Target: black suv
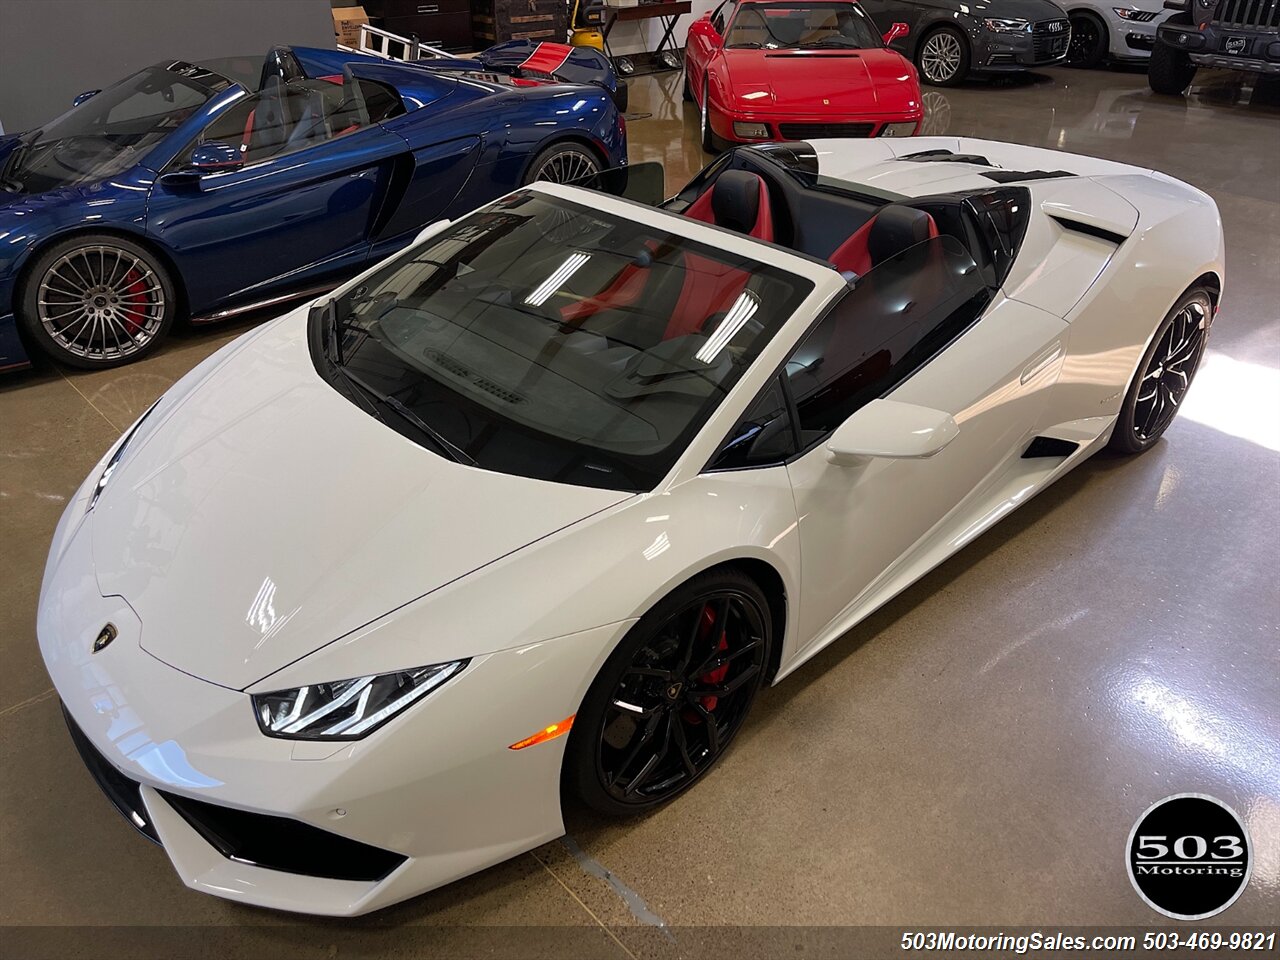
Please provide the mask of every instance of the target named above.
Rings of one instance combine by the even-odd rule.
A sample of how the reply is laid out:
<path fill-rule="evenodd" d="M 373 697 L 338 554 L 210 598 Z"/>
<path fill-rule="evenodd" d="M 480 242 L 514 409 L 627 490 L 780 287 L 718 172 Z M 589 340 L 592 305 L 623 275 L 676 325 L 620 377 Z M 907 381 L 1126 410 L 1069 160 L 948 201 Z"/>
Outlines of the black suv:
<path fill-rule="evenodd" d="M 1150 87 L 1155 93 L 1181 95 L 1189 86 L 1199 66 L 1249 71 L 1273 76 L 1280 75 L 1280 0 L 1165 0 L 1164 7 L 1179 11 L 1158 27 L 1156 44 L 1151 55 L 1148 74 Z"/>

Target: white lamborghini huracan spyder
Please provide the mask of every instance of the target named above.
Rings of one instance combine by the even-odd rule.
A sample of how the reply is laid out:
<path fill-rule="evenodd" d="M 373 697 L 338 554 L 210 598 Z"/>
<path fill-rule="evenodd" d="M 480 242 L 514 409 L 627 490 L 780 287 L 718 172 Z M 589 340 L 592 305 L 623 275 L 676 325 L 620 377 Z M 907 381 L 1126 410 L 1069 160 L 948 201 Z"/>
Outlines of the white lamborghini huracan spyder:
<path fill-rule="evenodd" d="M 430 226 L 416 244 L 322 299 L 241 337 L 181 379 L 108 452 L 69 504 L 54 537 L 40 599 L 38 638 L 79 752 L 116 807 L 165 850 L 187 885 L 222 897 L 302 912 L 349 915 L 371 911 L 456 879 L 562 834 L 562 796 L 617 814 L 666 802 L 705 774 L 729 746 L 761 687 L 779 680 L 923 574 L 1103 446 L 1134 454 L 1155 443 L 1174 417 L 1201 358 L 1223 285 L 1223 241 L 1216 207 L 1207 195 L 1157 172 L 1041 149 L 951 137 L 737 147 L 658 208 L 575 186 L 532 184 L 456 222 Z"/>

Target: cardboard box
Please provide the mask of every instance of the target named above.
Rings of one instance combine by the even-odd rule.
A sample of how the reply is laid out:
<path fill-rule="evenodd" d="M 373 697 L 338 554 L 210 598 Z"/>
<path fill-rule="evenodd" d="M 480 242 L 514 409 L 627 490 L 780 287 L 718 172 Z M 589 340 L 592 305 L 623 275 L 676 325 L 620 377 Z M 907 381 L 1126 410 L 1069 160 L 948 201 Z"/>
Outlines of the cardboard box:
<path fill-rule="evenodd" d="M 361 24 L 369 24 L 369 18 L 362 6 L 351 6 L 349 7 L 334 7 L 332 11 L 336 42 L 341 45 L 355 48 L 359 46 Z"/>

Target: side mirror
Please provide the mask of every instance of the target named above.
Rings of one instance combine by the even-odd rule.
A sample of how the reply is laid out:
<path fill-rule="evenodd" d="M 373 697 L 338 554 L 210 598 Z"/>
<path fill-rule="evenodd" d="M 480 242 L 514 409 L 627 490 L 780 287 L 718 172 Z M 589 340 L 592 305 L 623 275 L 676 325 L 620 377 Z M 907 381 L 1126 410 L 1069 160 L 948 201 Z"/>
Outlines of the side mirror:
<path fill-rule="evenodd" d="M 245 164 L 240 149 L 225 142 L 209 141 L 197 145 L 192 152 L 189 167 L 201 173 L 237 169 Z"/>
<path fill-rule="evenodd" d="M 93 89 L 81 93 L 74 98 L 72 102 L 72 107 L 78 107 L 102 91 L 99 89 Z"/>
<path fill-rule="evenodd" d="M 877 399 L 857 411 L 836 429 L 826 444 L 827 460 L 838 465 L 855 465 L 869 458 L 902 459 L 924 459 L 938 454 L 958 435 L 959 429 L 952 416 L 941 411 L 891 400 Z"/>
<path fill-rule="evenodd" d="M 882 40 L 886 46 L 898 39 L 907 37 L 910 32 L 910 25 L 904 22 L 896 22 L 891 25 L 889 30 L 883 35 Z"/>

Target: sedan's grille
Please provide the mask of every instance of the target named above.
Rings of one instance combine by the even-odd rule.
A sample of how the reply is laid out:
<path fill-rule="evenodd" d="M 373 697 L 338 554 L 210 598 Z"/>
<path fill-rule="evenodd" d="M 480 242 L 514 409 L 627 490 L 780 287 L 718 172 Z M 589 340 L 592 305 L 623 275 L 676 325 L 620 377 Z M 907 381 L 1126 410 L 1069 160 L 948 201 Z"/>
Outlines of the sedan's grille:
<path fill-rule="evenodd" d="M 1036 22 L 1033 27 L 1032 41 L 1034 62 L 1039 63 L 1051 62 L 1066 56 L 1071 34 L 1069 19 L 1056 19 Z"/>
<path fill-rule="evenodd" d="M 1227 28 L 1261 30 L 1268 32 L 1280 32 L 1280 0 L 1220 0 L 1215 11 L 1213 24 Z"/>
<path fill-rule="evenodd" d="M 788 140 L 799 140 L 833 138 L 865 138 L 870 136 L 875 125 L 871 123 L 780 123 L 779 130 L 782 138 Z"/>

